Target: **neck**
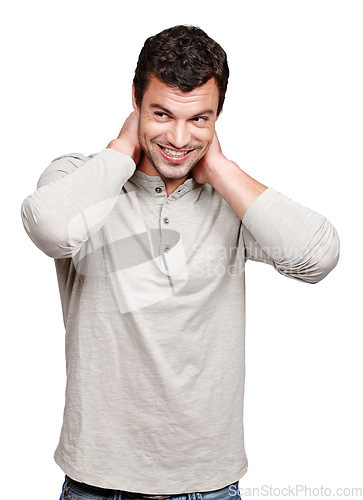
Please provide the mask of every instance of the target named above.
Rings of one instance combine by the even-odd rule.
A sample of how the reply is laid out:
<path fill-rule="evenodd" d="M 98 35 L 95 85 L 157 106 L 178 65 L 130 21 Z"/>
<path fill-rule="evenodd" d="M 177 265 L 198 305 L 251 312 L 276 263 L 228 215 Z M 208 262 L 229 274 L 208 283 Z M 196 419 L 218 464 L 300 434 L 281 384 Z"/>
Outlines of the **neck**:
<path fill-rule="evenodd" d="M 142 155 L 141 161 L 139 163 L 136 168 L 141 171 L 148 175 L 153 176 L 159 176 L 163 181 L 165 185 L 168 198 L 180 185 L 181 185 L 189 178 L 191 177 L 191 174 L 184 177 L 180 179 L 172 179 L 166 178 L 158 173 L 146 155 Z"/>

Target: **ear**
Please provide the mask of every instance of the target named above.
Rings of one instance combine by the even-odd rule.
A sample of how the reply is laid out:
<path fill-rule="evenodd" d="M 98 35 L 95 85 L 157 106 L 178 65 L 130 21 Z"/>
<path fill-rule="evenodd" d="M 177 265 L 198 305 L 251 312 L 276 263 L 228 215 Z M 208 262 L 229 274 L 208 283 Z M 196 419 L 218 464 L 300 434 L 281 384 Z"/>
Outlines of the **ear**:
<path fill-rule="evenodd" d="M 135 94 L 135 86 L 133 82 L 132 87 L 132 103 L 134 111 L 139 115 L 139 108 L 136 103 Z"/>

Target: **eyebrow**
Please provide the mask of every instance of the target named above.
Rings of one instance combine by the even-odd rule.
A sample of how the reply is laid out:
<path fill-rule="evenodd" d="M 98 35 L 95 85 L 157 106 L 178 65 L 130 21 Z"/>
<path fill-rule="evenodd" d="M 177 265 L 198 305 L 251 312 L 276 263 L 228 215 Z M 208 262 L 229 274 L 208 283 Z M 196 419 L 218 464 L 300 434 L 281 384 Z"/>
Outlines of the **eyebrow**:
<path fill-rule="evenodd" d="M 171 111 L 164 107 L 160 105 L 155 103 L 150 105 L 151 108 L 162 110 L 162 111 L 171 116 L 173 116 L 173 114 Z M 210 109 L 209 110 L 205 110 L 190 117 L 193 118 L 198 117 L 204 115 L 213 115 L 214 113 L 214 111 Z"/>

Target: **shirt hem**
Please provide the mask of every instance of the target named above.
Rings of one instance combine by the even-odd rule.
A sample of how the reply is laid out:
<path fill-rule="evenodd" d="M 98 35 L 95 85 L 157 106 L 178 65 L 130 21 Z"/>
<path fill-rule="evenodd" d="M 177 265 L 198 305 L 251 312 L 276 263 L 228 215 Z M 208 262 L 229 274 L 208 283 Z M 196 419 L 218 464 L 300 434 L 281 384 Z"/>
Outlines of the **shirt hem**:
<path fill-rule="evenodd" d="M 185 483 L 171 484 L 163 485 L 162 489 L 155 487 L 147 482 L 133 481 L 130 483 L 128 479 L 122 484 L 122 478 L 119 484 L 112 482 L 104 482 L 88 475 L 78 471 L 68 464 L 56 450 L 54 455 L 54 459 L 56 463 L 63 471 L 66 475 L 78 482 L 82 482 L 96 487 L 121 491 L 128 491 L 136 493 L 141 493 L 155 495 L 177 495 L 200 492 L 210 492 L 221 489 L 240 480 L 247 472 L 248 466 L 247 462 L 242 468 L 239 468 L 235 473 L 224 476 L 227 478 L 211 483 L 195 483 L 197 486 L 189 486 Z"/>

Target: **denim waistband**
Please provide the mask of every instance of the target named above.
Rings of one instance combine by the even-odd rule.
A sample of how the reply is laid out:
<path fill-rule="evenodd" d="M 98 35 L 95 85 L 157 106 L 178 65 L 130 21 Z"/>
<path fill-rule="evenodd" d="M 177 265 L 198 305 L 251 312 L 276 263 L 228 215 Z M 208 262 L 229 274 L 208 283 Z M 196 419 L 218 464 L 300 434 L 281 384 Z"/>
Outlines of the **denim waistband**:
<path fill-rule="evenodd" d="M 68 481 L 78 490 L 82 493 L 87 494 L 94 494 L 102 496 L 112 496 L 116 493 L 123 493 L 129 498 L 141 499 L 150 500 L 158 500 L 169 499 L 174 496 L 188 496 L 188 493 L 180 494 L 171 493 L 167 495 L 157 495 L 142 493 L 134 492 L 130 492 L 125 490 L 121 490 L 109 489 L 98 487 L 84 483 L 79 482 L 73 479 L 66 475 L 65 477 L 66 481 Z"/>
<path fill-rule="evenodd" d="M 119 490 L 102 488 L 91 485 L 85 483 L 79 482 L 73 479 L 66 475 L 65 480 L 71 482 L 74 487 L 78 490 L 83 493 L 88 494 L 86 493 L 94 494 L 102 496 L 113 496 L 117 492 L 122 492 Z M 122 490 L 129 498 L 156 500 L 169 499 L 171 495 L 156 495 L 140 493 L 126 491 Z"/>

